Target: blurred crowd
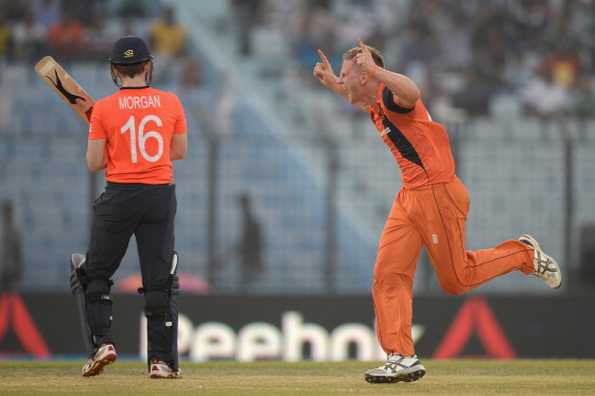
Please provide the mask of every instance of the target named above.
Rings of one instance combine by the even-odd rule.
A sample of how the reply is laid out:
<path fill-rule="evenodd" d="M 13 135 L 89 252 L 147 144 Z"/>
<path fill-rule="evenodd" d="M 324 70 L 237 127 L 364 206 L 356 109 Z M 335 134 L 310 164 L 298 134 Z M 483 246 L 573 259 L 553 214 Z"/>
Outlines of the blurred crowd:
<path fill-rule="evenodd" d="M 591 38 L 595 31 L 595 0 L 228 0 L 239 56 L 259 57 L 259 37 L 277 37 L 291 62 L 299 69 L 306 81 L 315 82 L 309 76 L 317 59 L 316 48 L 324 48 L 338 72 L 342 53 L 361 39 L 384 52 L 388 68 L 411 76 L 420 86 L 432 111 L 471 117 L 488 115 L 513 116 L 521 113 L 546 118 L 570 115 L 586 118 L 595 117 L 595 98 L 593 78 L 595 67 L 595 44 Z M 182 86 L 199 86 L 203 78 L 199 62 L 188 55 L 187 29 L 178 23 L 173 9 L 162 1 L 139 0 L 0 0 L 0 63 L 21 62 L 32 63 L 45 54 L 51 54 L 62 61 L 106 61 L 112 43 L 124 34 L 136 34 L 148 39 L 159 61 L 156 79 L 162 81 L 172 74 L 159 72 L 173 68 Z M 272 41 L 265 40 L 263 45 L 270 46 Z"/>
<path fill-rule="evenodd" d="M 132 34 L 138 35 L 148 40 L 155 55 L 159 56 L 160 70 L 166 69 L 169 64 L 178 63 L 183 80 L 185 74 L 196 74 L 196 61 L 186 59 L 188 43 L 187 32 L 177 21 L 173 8 L 158 1 L 138 0 L 0 0 L 0 62 L 13 63 L 33 63 L 49 53 L 61 62 L 79 61 L 90 62 L 107 62 L 112 45 L 120 36 Z M 173 62 L 182 58 L 185 62 Z M 189 77 L 196 80 L 197 76 Z"/>
<path fill-rule="evenodd" d="M 469 117 L 495 114 L 507 117 L 512 112 L 550 118 L 567 115 L 589 118 L 595 116 L 595 99 L 592 75 L 595 68 L 595 44 L 592 39 L 595 29 L 595 1 L 591 0 L 288 0 L 229 0 L 235 24 L 239 25 L 238 50 L 245 57 L 254 56 L 254 36 L 262 30 L 277 32 L 291 51 L 291 55 L 307 80 L 317 59 L 316 48 L 322 48 L 330 55 L 337 73 L 343 51 L 355 45 L 359 38 L 384 52 L 388 68 L 411 76 L 421 87 L 429 106 L 447 113 L 457 111 Z"/>

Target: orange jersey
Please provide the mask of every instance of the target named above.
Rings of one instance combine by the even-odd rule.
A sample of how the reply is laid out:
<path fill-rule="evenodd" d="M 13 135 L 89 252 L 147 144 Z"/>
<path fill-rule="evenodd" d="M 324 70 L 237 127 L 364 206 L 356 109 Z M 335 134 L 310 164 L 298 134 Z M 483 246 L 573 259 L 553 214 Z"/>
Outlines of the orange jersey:
<path fill-rule="evenodd" d="M 405 188 L 413 189 L 422 186 L 452 181 L 455 174 L 455 166 L 448 136 L 444 127 L 440 124 L 433 121 L 420 98 L 412 109 L 403 108 L 394 102 L 392 93 L 382 82 L 377 90 L 376 103 L 379 111 L 370 110 L 370 115 L 385 144 L 389 147 L 401 170 L 402 178 Z"/>
<path fill-rule="evenodd" d="M 173 135 L 186 133 L 186 123 L 183 106 L 175 94 L 148 87 L 124 88 L 110 96 L 100 100 L 95 104 L 91 117 L 89 133 L 89 140 L 106 139 L 106 154 L 107 158 L 106 179 L 111 182 L 122 183 L 163 184 L 173 183 L 173 167 L 170 158 L 170 146 Z"/>

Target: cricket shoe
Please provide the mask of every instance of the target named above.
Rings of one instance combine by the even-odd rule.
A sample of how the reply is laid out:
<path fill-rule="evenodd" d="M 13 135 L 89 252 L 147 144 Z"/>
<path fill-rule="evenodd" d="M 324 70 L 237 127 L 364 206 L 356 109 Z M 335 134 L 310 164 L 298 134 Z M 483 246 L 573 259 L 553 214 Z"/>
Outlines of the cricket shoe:
<path fill-rule="evenodd" d="M 398 354 L 389 354 L 384 365 L 377 368 L 370 369 L 365 372 L 365 380 L 370 383 L 393 383 L 402 381 L 405 382 L 413 382 L 423 377 L 426 372 L 425 368 L 418 359 L 417 355 L 405 356 Z"/>
<path fill-rule="evenodd" d="M 95 351 L 95 352 L 89 359 L 82 369 L 82 376 L 87 377 L 98 375 L 102 373 L 104 367 L 109 364 L 113 363 L 117 359 L 117 355 L 114 344 L 104 344 Z"/>
<path fill-rule="evenodd" d="M 518 240 L 528 245 L 534 249 L 534 258 L 533 262 L 534 270 L 533 275 L 543 280 L 550 288 L 555 289 L 560 287 L 562 280 L 559 264 L 550 256 L 544 253 L 536 239 L 527 234 L 523 234 Z"/>
<path fill-rule="evenodd" d="M 182 372 L 179 368 L 175 370 L 171 368 L 168 364 L 158 359 L 152 359 L 150 364 L 149 373 L 149 377 L 153 379 L 175 379 L 182 378 Z"/>

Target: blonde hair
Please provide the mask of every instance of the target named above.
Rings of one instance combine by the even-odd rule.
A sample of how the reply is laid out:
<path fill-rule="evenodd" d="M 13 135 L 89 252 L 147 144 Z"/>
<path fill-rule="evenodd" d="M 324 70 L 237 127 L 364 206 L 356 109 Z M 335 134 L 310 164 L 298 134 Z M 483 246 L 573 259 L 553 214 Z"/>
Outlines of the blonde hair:
<path fill-rule="evenodd" d="M 379 50 L 375 48 L 370 46 L 366 46 L 369 50 L 376 65 L 381 66 L 379 67 L 384 67 L 384 59 Z M 346 51 L 343 55 L 343 60 L 351 60 L 355 58 L 358 54 L 362 52 L 362 49 L 358 46 L 359 47 L 354 47 Z"/>

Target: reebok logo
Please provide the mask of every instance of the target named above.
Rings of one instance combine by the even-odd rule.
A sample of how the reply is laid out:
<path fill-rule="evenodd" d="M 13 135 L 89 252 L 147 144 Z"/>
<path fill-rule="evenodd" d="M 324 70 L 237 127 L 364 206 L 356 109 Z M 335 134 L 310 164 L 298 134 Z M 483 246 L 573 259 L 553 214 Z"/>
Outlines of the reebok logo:
<path fill-rule="evenodd" d="M 185 314 L 179 314 L 178 325 L 178 349 L 181 355 L 187 354 L 193 362 L 202 362 L 211 360 L 232 359 L 240 361 L 252 361 L 266 359 L 281 359 L 287 361 L 299 361 L 304 359 L 304 345 L 309 345 L 309 359 L 316 361 L 335 361 L 347 359 L 351 350 L 355 348 L 357 360 L 383 360 L 387 356 L 377 343 L 374 327 L 358 323 L 343 323 L 329 330 L 318 324 L 305 321 L 302 313 L 294 311 L 286 311 L 281 314 L 280 325 L 258 321 L 251 322 L 236 330 L 227 324 L 213 321 L 200 323 L 197 327 Z M 146 318 L 141 314 L 140 332 L 140 354 L 146 359 L 147 347 Z M 414 324 L 411 335 L 415 343 L 421 339 L 425 330 L 425 326 Z"/>

